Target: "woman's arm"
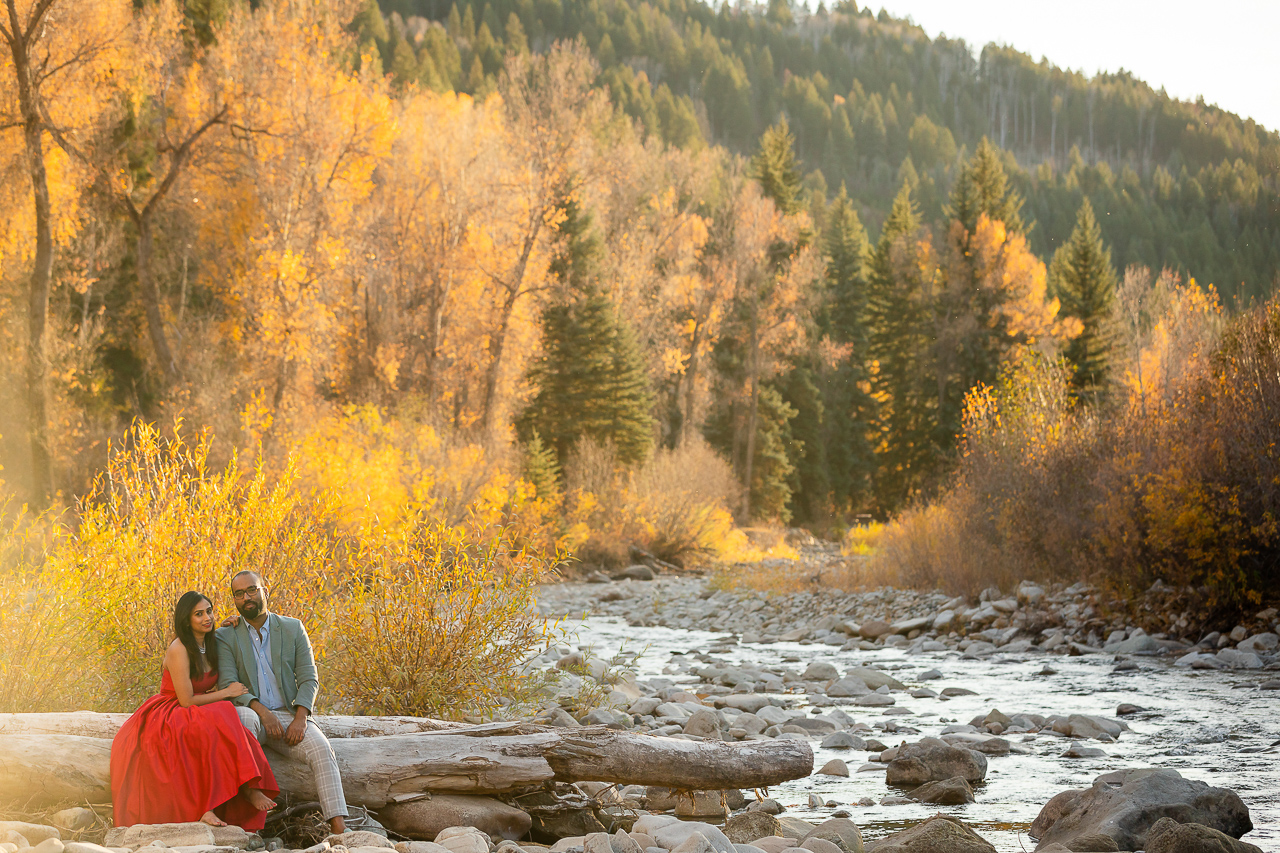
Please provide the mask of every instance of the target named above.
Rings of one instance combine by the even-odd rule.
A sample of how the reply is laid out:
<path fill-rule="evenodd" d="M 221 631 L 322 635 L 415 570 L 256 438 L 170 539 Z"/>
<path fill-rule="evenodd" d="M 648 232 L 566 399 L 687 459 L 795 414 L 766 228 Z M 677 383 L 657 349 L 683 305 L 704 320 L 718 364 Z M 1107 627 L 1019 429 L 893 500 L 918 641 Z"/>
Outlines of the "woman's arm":
<path fill-rule="evenodd" d="M 200 706 L 223 700 L 230 699 L 243 694 L 246 688 L 238 682 L 234 682 L 221 690 L 200 694 L 194 692 L 189 673 L 189 662 L 186 648 L 175 639 L 166 652 L 164 663 L 170 674 L 179 704 L 183 707 Z"/>

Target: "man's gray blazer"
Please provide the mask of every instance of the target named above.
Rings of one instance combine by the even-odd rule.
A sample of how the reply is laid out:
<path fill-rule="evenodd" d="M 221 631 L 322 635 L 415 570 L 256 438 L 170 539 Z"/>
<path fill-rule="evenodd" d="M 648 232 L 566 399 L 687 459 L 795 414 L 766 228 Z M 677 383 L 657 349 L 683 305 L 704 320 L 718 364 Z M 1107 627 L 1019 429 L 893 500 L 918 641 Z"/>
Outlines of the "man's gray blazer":
<path fill-rule="evenodd" d="M 280 685 L 282 698 L 291 713 L 297 705 L 313 712 L 318 691 L 318 674 L 310 642 L 304 626 L 299 620 L 269 612 L 266 627 L 270 635 L 271 663 Z M 214 634 L 218 643 L 219 667 L 218 689 L 222 689 L 237 680 L 245 685 L 249 692 L 233 699 L 236 704 L 246 706 L 260 695 L 258 669 L 250 639 L 248 622 L 242 617 L 235 628 L 218 628 Z"/>

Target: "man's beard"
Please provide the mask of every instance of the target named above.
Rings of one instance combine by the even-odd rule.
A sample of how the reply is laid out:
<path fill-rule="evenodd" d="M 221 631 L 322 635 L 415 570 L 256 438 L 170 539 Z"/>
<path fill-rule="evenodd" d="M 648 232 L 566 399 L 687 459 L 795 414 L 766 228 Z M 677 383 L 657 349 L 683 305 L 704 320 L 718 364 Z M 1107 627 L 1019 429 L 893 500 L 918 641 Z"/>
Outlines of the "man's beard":
<path fill-rule="evenodd" d="M 262 607 L 260 603 L 256 601 L 247 601 L 236 605 L 237 610 L 243 618 L 252 620 L 258 617 L 262 611 Z"/>

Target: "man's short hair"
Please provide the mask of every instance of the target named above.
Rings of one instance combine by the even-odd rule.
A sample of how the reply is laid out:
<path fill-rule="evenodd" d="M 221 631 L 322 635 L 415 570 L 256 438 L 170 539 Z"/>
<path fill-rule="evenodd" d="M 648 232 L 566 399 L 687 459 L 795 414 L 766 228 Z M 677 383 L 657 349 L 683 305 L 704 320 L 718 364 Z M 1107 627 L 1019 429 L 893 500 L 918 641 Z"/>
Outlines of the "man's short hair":
<path fill-rule="evenodd" d="M 238 572 L 230 579 L 230 584 L 233 584 L 236 579 L 244 575 L 253 575 L 261 584 L 262 577 L 257 571 L 245 569 Z"/>

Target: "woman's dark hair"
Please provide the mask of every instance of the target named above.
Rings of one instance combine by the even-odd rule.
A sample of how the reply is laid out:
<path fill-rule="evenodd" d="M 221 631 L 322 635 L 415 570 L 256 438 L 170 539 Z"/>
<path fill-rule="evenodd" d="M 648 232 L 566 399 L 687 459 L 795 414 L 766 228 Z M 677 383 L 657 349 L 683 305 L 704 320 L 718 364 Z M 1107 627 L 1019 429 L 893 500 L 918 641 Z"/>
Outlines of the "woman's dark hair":
<path fill-rule="evenodd" d="M 193 681 L 203 673 L 199 661 L 201 656 L 191 624 L 191 618 L 194 611 L 201 602 L 208 602 L 211 606 L 211 600 L 196 591 L 188 591 L 179 598 L 175 606 L 174 615 L 174 628 L 176 636 L 187 650 L 190 676 Z M 218 665 L 216 642 L 212 630 L 206 637 L 205 643 L 206 649 L 204 656 L 211 670 L 217 671 Z"/>

